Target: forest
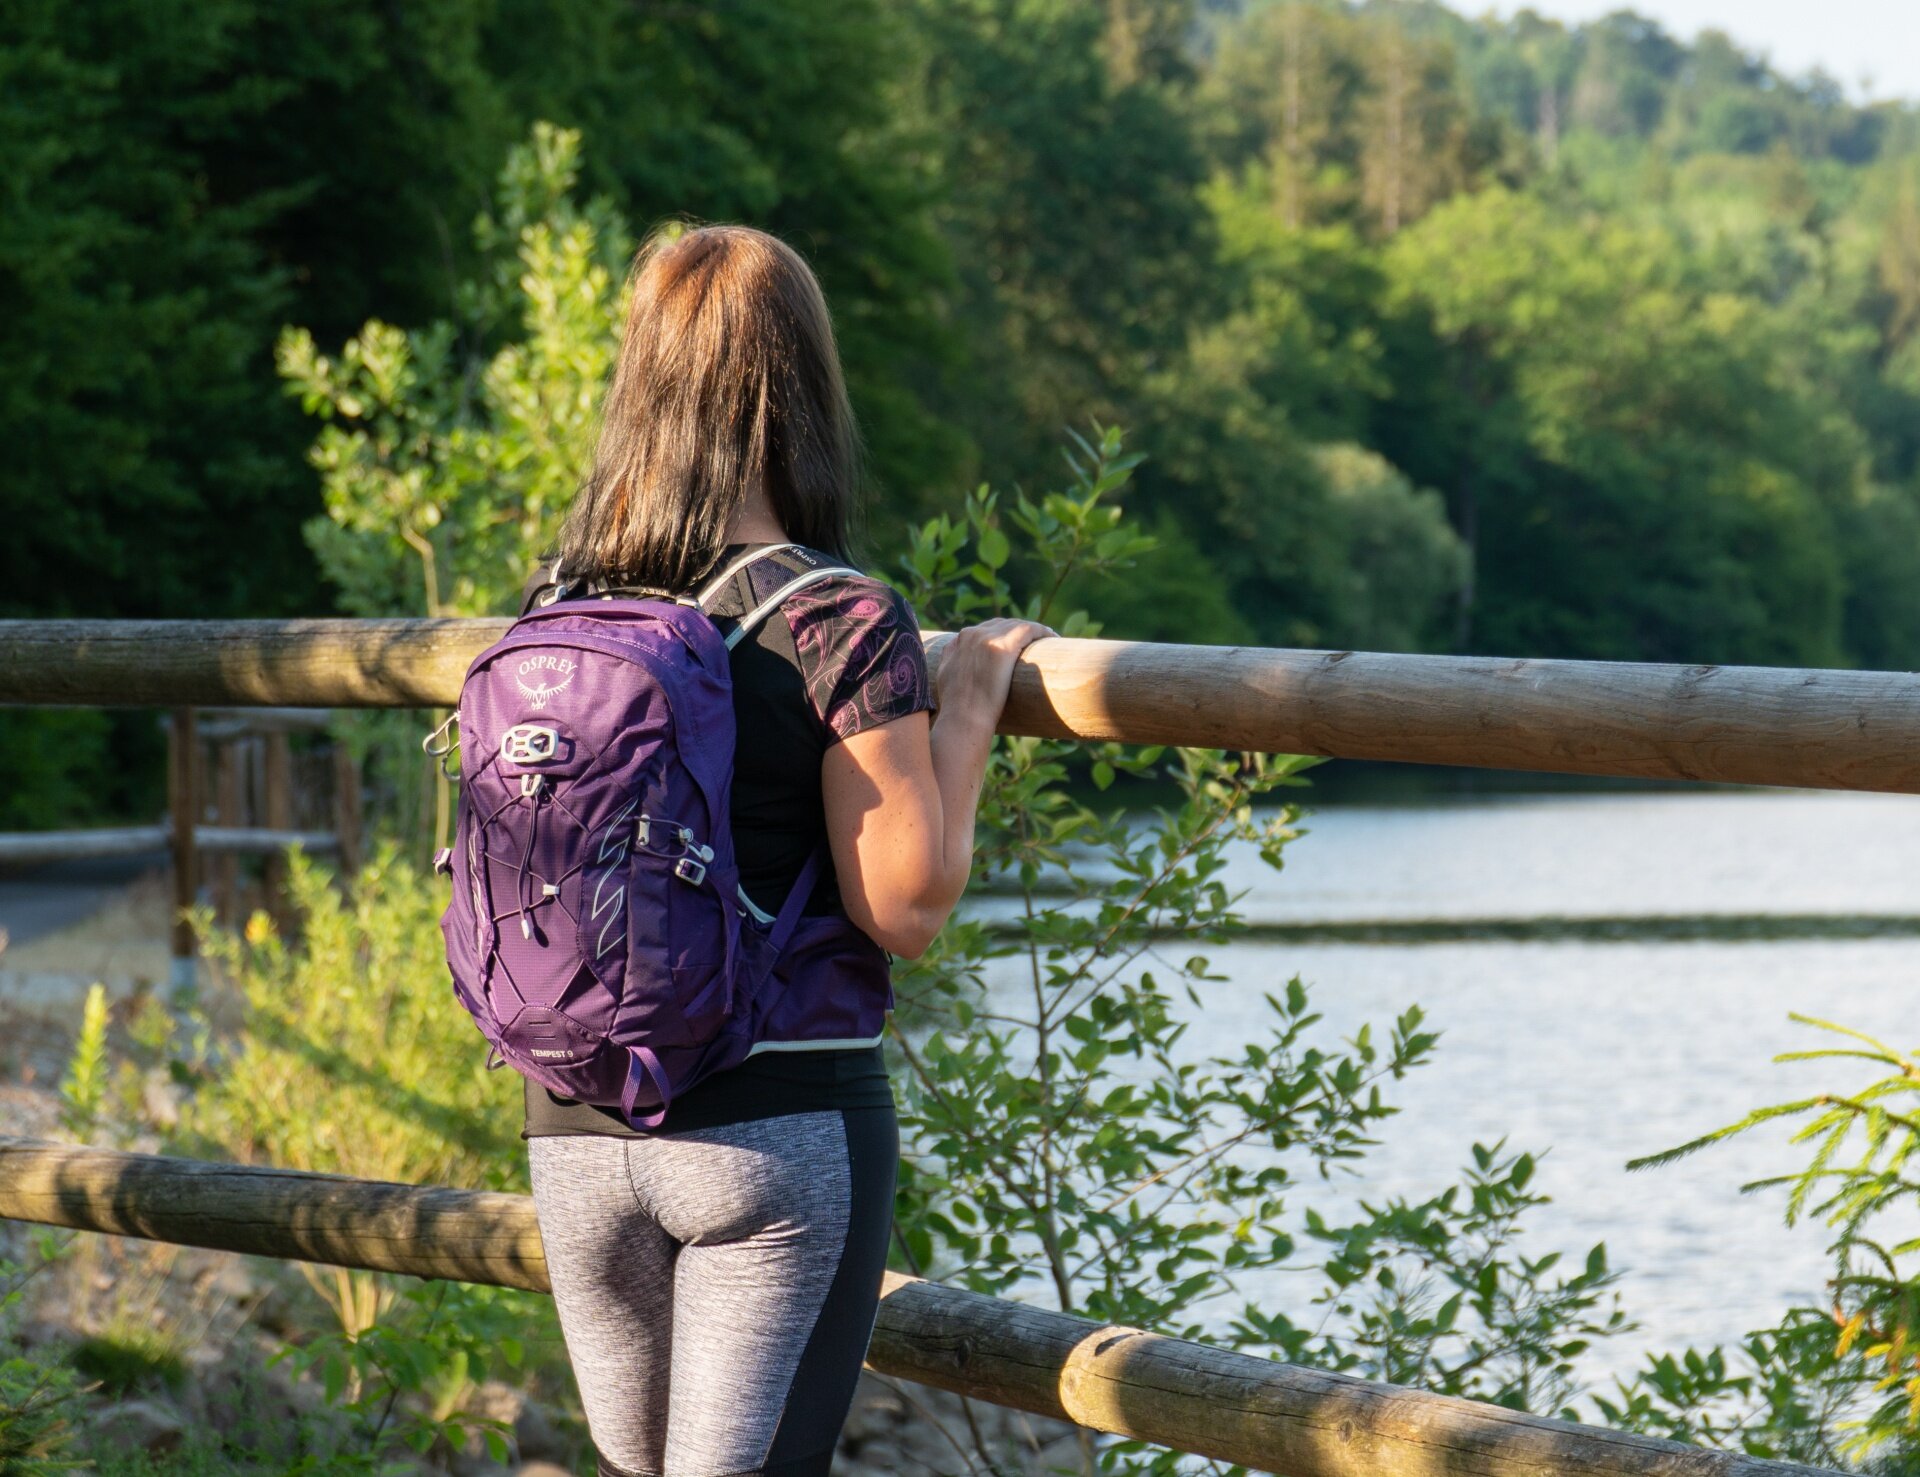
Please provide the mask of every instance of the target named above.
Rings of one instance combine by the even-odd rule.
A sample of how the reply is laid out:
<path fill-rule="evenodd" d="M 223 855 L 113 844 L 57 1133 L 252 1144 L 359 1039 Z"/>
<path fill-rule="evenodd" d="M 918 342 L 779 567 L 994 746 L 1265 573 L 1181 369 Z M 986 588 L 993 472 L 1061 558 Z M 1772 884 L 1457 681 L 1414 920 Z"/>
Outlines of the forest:
<path fill-rule="evenodd" d="M 315 368 L 374 324 L 408 331 L 443 433 L 486 431 L 485 371 L 530 334 L 518 314 L 509 159 L 542 122 L 578 133 L 579 208 L 623 247 L 665 220 L 741 220 L 779 232 L 814 262 L 832 303 L 869 454 L 868 562 L 895 577 L 907 529 L 987 483 L 1007 490 L 1056 480 L 1066 433 L 1119 425 L 1142 456 L 1127 507 L 1157 542 L 1123 581 L 1075 593 L 1114 634 L 1157 639 L 1665 661 L 1917 667 L 1920 661 L 1920 114 L 1907 102 L 1856 103 L 1833 78 L 1782 76 L 1717 32 L 1686 41 L 1627 11 L 1575 28 L 1535 16 L 1474 20 L 1427 0 L 763 0 L 609 7 L 586 0 L 448 0 L 426 7 L 363 7 L 326 0 L 12 0 L 0 45 L 0 136 L 9 191 L 0 226 L 0 433 L 9 449 L 0 616 L 199 617 L 446 609 L 409 558 L 372 573 L 343 554 L 316 433 L 354 422 L 359 404 Z M 51 825 L 121 812 L 143 797 L 152 724 L 67 712 L 0 717 L 18 784 L 0 802 L 7 825 Z M 453 518 L 422 533 L 448 568 L 483 552 Z M 556 356 L 589 365 L 613 332 L 589 316 Z M 489 537 L 503 562 L 537 554 Z"/>

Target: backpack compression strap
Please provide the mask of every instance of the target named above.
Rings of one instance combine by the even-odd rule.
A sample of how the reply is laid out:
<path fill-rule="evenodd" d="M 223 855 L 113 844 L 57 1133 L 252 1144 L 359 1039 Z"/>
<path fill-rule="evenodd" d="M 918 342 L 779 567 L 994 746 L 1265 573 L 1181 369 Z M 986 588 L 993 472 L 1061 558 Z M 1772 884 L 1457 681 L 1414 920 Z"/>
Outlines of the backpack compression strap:
<path fill-rule="evenodd" d="M 655 1129 L 665 1121 L 671 1100 L 671 1084 L 655 1053 L 645 1046 L 629 1047 L 630 1055 L 627 1079 L 622 1092 L 620 1109 L 629 1126 L 635 1129 Z M 650 1078 L 661 1101 L 660 1108 L 636 1117 L 635 1108 L 639 1094 Z"/>

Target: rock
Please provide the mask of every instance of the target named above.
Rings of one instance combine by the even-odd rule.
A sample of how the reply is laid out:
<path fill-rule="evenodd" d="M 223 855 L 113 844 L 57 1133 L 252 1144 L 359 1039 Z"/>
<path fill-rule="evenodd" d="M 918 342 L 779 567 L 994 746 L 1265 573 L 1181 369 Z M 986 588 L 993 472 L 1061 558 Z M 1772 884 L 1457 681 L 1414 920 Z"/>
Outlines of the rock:
<path fill-rule="evenodd" d="M 34 1317 L 24 1322 L 19 1328 L 17 1335 L 19 1343 L 27 1349 L 56 1348 L 72 1344 L 74 1337 L 73 1330 L 68 1324 L 47 1317 Z"/>
<path fill-rule="evenodd" d="M 257 1301 L 262 1294 L 262 1287 L 253 1270 L 242 1257 L 224 1253 L 205 1273 L 200 1283 L 201 1289 L 234 1306 L 245 1307 Z"/>
<path fill-rule="evenodd" d="M 186 1424 L 180 1413 L 170 1407 L 153 1400 L 131 1400 L 110 1407 L 95 1419 L 94 1432 L 97 1441 L 127 1452 L 162 1454 L 178 1451 L 185 1442 Z"/>
<path fill-rule="evenodd" d="M 511 1467 L 525 1458 L 516 1437 L 515 1423 L 527 1399 L 523 1393 L 499 1381 L 487 1380 L 470 1390 L 464 1402 L 467 1413 L 477 1418 L 504 1424 L 507 1452 L 503 1461 L 497 1461 L 491 1456 L 486 1437 L 478 1432 L 470 1433 L 460 1450 L 450 1454 L 450 1465 L 455 1477 L 505 1477 Z"/>
<path fill-rule="evenodd" d="M 900 1388 L 863 1374 L 836 1456 L 834 1477 L 900 1477 L 904 1474 L 945 1473 L 971 1468 L 1022 1477 L 1079 1469 L 1080 1459 L 1072 1426 L 975 1401 L 971 1417 L 984 1451 L 978 1451 L 961 1401 L 950 1393 L 914 1386 Z"/>
<path fill-rule="evenodd" d="M 143 1112 L 150 1126 L 162 1130 L 169 1130 L 177 1126 L 185 1094 L 181 1085 L 173 1080 L 164 1068 L 153 1068 L 146 1073 L 143 1080 L 142 1095 Z"/>
<path fill-rule="evenodd" d="M 479 1452 L 464 1449 L 453 1453 L 447 1458 L 453 1477 L 510 1477 L 512 1469 L 485 1454 L 484 1443 L 481 1443 Z"/>
<path fill-rule="evenodd" d="M 473 1387 L 467 1395 L 464 1404 L 469 1413 L 480 1418 L 503 1421 L 511 1424 L 517 1417 L 527 1397 L 520 1391 L 500 1381 L 486 1380 Z"/>
<path fill-rule="evenodd" d="M 534 1466 L 562 1462 L 569 1455 L 567 1445 L 543 1403 L 531 1398 L 526 1398 L 513 1422 L 514 1439 L 521 1460 Z"/>

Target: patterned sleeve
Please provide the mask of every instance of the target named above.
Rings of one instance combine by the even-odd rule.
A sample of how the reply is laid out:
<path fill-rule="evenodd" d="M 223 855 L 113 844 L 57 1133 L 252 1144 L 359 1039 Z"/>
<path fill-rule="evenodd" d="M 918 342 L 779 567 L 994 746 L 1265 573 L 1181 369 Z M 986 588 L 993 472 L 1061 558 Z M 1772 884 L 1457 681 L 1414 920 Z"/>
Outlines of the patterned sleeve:
<path fill-rule="evenodd" d="M 831 743 L 933 706 L 925 651 L 913 613 L 901 595 L 877 580 L 832 581 L 797 593 L 781 607 L 790 623 L 803 678 L 814 710 L 829 732 Z"/>

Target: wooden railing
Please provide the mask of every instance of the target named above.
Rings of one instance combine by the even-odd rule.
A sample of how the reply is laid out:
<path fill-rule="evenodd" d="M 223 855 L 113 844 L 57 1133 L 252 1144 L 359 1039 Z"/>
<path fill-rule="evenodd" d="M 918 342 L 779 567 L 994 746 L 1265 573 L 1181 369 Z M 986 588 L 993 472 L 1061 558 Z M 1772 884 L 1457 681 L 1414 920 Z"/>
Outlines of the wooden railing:
<path fill-rule="evenodd" d="M 1920 793 L 1920 674 L 1400 655 L 1056 639 L 1036 644 L 1019 665 L 1002 729 L 1011 733 L 1518 770 Z M 468 660 L 505 628 L 503 621 L 450 619 L 193 622 L 0 622 L 0 704 L 451 707 Z M 928 647 L 936 663 L 943 638 L 934 635 Z"/>
<path fill-rule="evenodd" d="M 880 1373 L 1252 1469 L 1307 1477 L 1805 1477 L 1816 1469 L 1707 1450 L 1281 1363 L 1133 1328 L 1110 1326 L 888 1272 L 867 1361 Z M 0 1217 L 228 1251 L 548 1292 L 545 1263 L 531 1201 L 519 1195 L 414 1186 L 0 1138 Z"/>
<path fill-rule="evenodd" d="M 0 866 L 28 866 L 60 861 L 135 856 L 165 850 L 169 859 L 175 920 L 170 930 L 175 984 L 191 979 L 196 942 L 185 914 L 198 899 L 203 878 L 210 881 L 216 916 L 224 923 L 234 919 L 241 895 L 240 856 L 261 857 L 262 890 L 269 909 L 284 912 L 285 852 L 294 845 L 310 852 L 336 853 L 345 872 L 357 869 L 362 825 L 359 767 L 345 744 L 333 744 L 331 757 L 332 829 L 294 825 L 295 788 L 290 730 L 325 730 L 331 715 L 324 709 L 254 707 L 226 710 L 176 706 L 163 719 L 167 735 L 167 808 L 165 821 L 150 825 L 0 833 Z M 13 647 L 0 633 L 0 661 Z"/>
<path fill-rule="evenodd" d="M 1381 655 L 1055 639 L 1032 646 L 1018 667 L 1002 732 L 1536 771 L 1920 793 L 1920 677 L 1914 674 Z M 1651 1477 L 1778 1477 L 1815 1470 L 1698 1448 L 1300 1368 L 1134 1329 L 1116 1328 L 889 1273 L 869 1360 L 881 1372 L 1211 1458 L 1299 1477 L 1536 1477 L 1647 1474 Z M 521 1198 L 0 1139 L 0 1217 L 354 1267 L 546 1291 L 545 1270 L 530 1204 Z M 485 619 L 267 622 L 0 622 L 0 704 L 450 707 L 467 662 L 505 626 Z M 927 638 L 936 665 L 945 638 Z"/>

